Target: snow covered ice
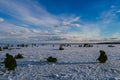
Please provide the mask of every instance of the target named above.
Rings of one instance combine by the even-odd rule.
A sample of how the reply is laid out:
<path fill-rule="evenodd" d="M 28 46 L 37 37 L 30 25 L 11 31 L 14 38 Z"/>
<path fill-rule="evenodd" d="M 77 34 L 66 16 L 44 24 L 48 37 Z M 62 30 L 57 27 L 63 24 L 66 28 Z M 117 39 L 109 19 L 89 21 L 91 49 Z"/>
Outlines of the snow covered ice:
<path fill-rule="evenodd" d="M 7 72 L 5 72 L 4 67 L 4 65 L 0 64 L 0 80 L 120 80 L 120 45 L 116 44 L 115 47 L 108 47 L 108 45 L 102 44 L 96 44 L 92 47 L 78 47 L 78 45 L 73 45 L 70 47 L 64 47 L 64 50 L 59 50 L 59 45 L 55 45 L 54 47 L 51 45 L 41 45 L 38 47 L 32 47 L 30 46 L 26 48 L 16 49 L 0 51 L 0 58 L 1 62 L 3 61 L 7 52 L 15 56 L 16 55 L 19 53 L 22 53 L 24 57 L 23 59 L 17 59 L 17 67 L 15 71 Z M 108 61 L 106 63 L 102 64 L 97 62 L 96 59 L 98 58 L 99 54 L 99 50 L 104 50 L 106 53 L 108 57 Z M 50 56 L 54 56 L 53 57 L 57 58 L 58 62 L 56 63 L 51 63 L 46 61 L 46 58 Z"/>

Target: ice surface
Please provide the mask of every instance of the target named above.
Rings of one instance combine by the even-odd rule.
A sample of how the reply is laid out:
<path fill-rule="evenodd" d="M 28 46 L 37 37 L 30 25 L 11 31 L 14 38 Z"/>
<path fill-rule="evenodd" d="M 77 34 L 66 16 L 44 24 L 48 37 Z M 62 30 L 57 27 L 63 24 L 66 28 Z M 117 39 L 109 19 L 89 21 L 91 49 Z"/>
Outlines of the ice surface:
<path fill-rule="evenodd" d="M 120 45 L 115 45 L 115 47 L 107 47 L 107 43 L 106 45 L 100 44 L 102 45 L 94 45 L 94 47 L 78 47 L 77 45 L 73 45 L 70 47 L 64 47 L 65 50 L 58 50 L 60 46 L 56 45 L 54 47 L 51 45 L 43 45 L 45 46 L 40 45 L 39 47 L 32 47 L 17 49 L 1 51 L 0 54 L 0 58 L 1 62 L 3 61 L 7 52 L 13 55 L 15 55 L 19 53 L 22 53 L 25 58 L 23 59 L 17 59 L 17 63 L 18 65 L 15 71 L 8 72 L 4 70 L 4 65 L 0 64 L 0 80 L 119 80 L 120 78 Z M 104 50 L 106 53 L 108 57 L 108 61 L 106 63 L 102 64 L 98 63 L 96 60 L 96 59 L 99 55 L 99 50 Z M 50 56 L 57 57 L 58 61 L 57 63 L 50 63 L 46 61 L 46 58 Z"/>

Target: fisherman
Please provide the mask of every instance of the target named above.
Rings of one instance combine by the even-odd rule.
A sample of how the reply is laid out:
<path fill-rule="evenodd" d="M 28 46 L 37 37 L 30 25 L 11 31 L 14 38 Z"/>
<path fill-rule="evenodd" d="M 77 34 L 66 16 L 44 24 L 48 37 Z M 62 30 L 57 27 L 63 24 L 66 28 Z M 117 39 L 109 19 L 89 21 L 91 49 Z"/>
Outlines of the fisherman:
<path fill-rule="evenodd" d="M 4 60 L 5 67 L 8 71 L 11 70 L 16 70 L 14 69 L 18 66 L 17 65 L 16 61 L 13 56 L 8 53 L 6 53 L 6 58 Z"/>
<path fill-rule="evenodd" d="M 107 57 L 106 53 L 102 50 L 100 50 L 100 54 L 99 58 L 96 59 L 100 62 L 98 63 L 105 63 L 108 58 Z"/>

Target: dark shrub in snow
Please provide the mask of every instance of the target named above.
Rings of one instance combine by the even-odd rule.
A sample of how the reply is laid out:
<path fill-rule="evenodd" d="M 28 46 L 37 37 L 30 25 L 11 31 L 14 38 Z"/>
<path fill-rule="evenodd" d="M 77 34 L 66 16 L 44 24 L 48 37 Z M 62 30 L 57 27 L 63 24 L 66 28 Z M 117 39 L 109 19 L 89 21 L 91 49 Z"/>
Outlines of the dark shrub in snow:
<path fill-rule="evenodd" d="M 14 69 L 18 66 L 17 65 L 16 61 L 13 56 L 7 53 L 6 56 L 5 61 L 4 59 L 5 68 L 8 70 L 16 70 Z"/>
<path fill-rule="evenodd" d="M 106 51 L 100 50 L 100 54 L 99 58 L 96 59 L 101 63 L 105 63 L 107 59 L 107 56 L 105 52 Z"/>
<path fill-rule="evenodd" d="M 47 61 L 50 62 L 57 62 L 57 58 L 54 58 L 51 56 L 47 58 Z"/>
<path fill-rule="evenodd" d="M 63 50 L 65 49 L 61 46 L 63 45 L 60 45 L 59 50 Z"/>
<path fill-rule="evenodd" d="M 24 58 L 22 54 L 17 54 L 16 56 L 15 54 L 15 59 L 20 59 Z"/>

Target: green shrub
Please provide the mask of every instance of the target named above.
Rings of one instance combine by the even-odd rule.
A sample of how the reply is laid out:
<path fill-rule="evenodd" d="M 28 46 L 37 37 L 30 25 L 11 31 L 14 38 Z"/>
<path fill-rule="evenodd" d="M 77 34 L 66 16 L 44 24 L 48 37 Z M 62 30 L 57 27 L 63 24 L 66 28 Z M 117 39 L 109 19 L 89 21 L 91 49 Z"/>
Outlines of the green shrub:
<path fill-rule="evenodd" d="M 16 56 L 15 54 L 15 59 L 20 59 L 24 58 L 22 54 L 17 54 Z"/>
<path fill-rule="evenodd" d="M 54 58 L 51 56 L 47 58 L 47 61 L 50 62 L 57 62 L 57 58 Z"/>

